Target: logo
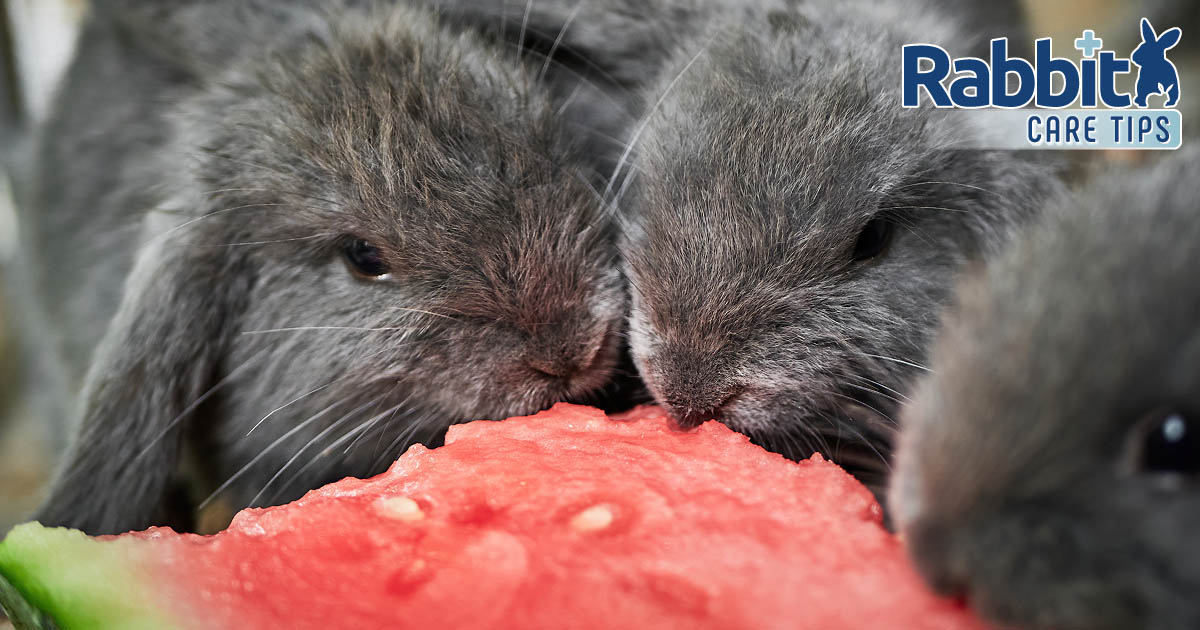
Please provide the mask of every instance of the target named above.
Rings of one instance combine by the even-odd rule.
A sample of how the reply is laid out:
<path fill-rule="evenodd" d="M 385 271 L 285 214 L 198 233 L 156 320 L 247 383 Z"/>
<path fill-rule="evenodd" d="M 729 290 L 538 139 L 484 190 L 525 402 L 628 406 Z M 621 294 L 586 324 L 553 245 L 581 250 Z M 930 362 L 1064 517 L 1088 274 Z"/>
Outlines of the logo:
<path fill-rule="evenodd" d="M 974 57 L 952 58 L 942 47 L 930 44 L 912 44 L 902 47 L 902 107 L 915 108 L 930 102 L 934 107 L 986 111 L 988 127 L 1008 130 L 995 148 L 1079 148 L 1176 149 L 1182 142 L 1182 119 L 1177 109 L 1182 91 L 1177 70 L 1166 54 L 1179 43 L 1183 32 L 1177 27 L 1158 32 L 1147 18 L 1140 21 L 1141 42 L 1126 59 L 1106 48 L 1093 30 L 1086 30 L 1073 42 L 1081 57 L 1078 62 L 1055 56 L 1051 38 L 1036 40 L 1034 61 L 1010 56 L 1007 37 L 991 40 L 989 61 Z M 1021 143 L 1013 140 L 1016 121 L 1023 126 Z M 1132 93 L 1121 89 L 1137 71 Z M 1161 103 L 1161 109 L 1151 109 L 1151 99 Z"/>
<path fill-rule="evenodd" d="M 1131 53 L 1131 62 L 1140 69 L 1136 85 L 1136 94 L 1135 102 L 1138 107 L 1147 107 L 1149 95 L 1161 93 L 1168 95 L 1165 107 L 1175 107 L 1179 101 L 1180 89 L 1178 73 L 1174 64 L 1166 58 L 1166 52 L 1178 44 L 1182 34 L 1181 28 L 1176 27 L 1165 32 L 1160 36 L 1156 34 L 1152 25 L 1147 19 L 1143 18 L 1141 22 L 1142 43 Z"/>

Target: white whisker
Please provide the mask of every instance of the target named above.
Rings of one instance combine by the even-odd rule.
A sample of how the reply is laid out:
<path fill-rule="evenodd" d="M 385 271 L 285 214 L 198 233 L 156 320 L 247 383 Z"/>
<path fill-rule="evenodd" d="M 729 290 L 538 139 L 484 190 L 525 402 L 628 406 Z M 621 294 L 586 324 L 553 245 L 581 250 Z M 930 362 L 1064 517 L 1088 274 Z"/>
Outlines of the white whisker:
<path fill-rule="evenodd" d="M 537 78 L 538 83 L 543 81 L 549 69 L 551 62 L 561 43 L 568 29 L 582 8 L 586 0 L 580 0 L 564 22 L 548 53 L 544 64 Z"/>
<path fill-rule="evenodd" d="M 260 425 L 274 414 L 291 405 L 331 386 L 340 379 L 335 380 L 325 384 L 297 397 L 286 403 L 276 408 L 264 416 L 256 423 L 252 427 L 245 435 L 247 437 L 253 433 Z"/>
<path fill-rule="evenodd" d="M 311 439 L 280 467 L 278 471 L 265 483 L 263 487 L 250 501 L 250 505 L 257 505 L 259 501 L 271 486 L 281 477 L 283 473 L 295 463 L 307 449 L 341 426 L 342 422 L 353 417 L 349 414 L 331 424 Z M 392 409 L 398 408 L 398 405 Z"/>
<path fill-rule="evenodd" d="M 217 496 L 231 485 L 273 450 L 288 439 L 314 422 L 325 412 L 335 407 L 337 403 L 312 416 L 307 420 L 295 426 L 274 441 L 232 475 L 199 504 L 197 510 L 204 510 Z"/>
<path fill-rule="evenodd" d="M 878 381 L 865 376 L 855 374 L 851 374 L 851 376 L 872 385 L 883 389 L 903 399 L 907 402 L 912 400 L 901 392 L 893 388 L 889 387 Z"/>
<path fill-rule="evenodd" d="M 531 10 L 533 2 L 533 0 L 527 0 L 522 20 L 521 28 L 519 32 L 518 42 L 523 46 L 518 48 L 518 62 L 521 61 L 523 48 Z"/>
<path fill-rule="evenodd" d="M 213 211 L 187 221 L 181 224 L 171 228 L 151 238 L 146 242 L 151 242 L 164 239 L 174 233 L 204 220 L 219 215 L 240 210 L 252 208 L 264 208 L 284 206 L 286 204 L 276 203 L 261 203 L 259 204 L 247 204 Z"/>
<path fill-rule="evenodd" d="M 940 181 L 924 181 L 914 183 L 899 187 L 900 190 L 915 187 L 927 185 L 941 185 L 956 186 L 975 190 L 989 194 L 995 195 L 998 194 L 991 190 L 977 186 L 958 182 Z"/>
<path fill-rule="evenodd" d="M 244 369 L 253 363 L 258 356 L 249 358 L 216 383 L 190 404 L 166 425 L 155 438 L 151 440 L 132 461 L 138 461 L 148 453 L 156 444 L 162 440 L 181 422 L 222 387 L 227 384 Z"/>
<path fill-rule="evenodd" d="M 913 362 L 891 357 L 866 353 L 862 353 L 862 356 L 887 361 L 889 361 L 904 365 L 932 373 L 931 369 L 925 366 Z"/>
<path fill-rule="evenodd" d="M 248 246 L 291 242 L 324 238 L 331 238 L 333 234 L 314 234 L 314 235 L 299 237 L 283 239 L 238 242 L 221 244 L 220 246 L 225 247 Z"/>
<path fill-rule="evenodd" d="M 658 108 L 662 106 L 668 96 L 682 78 L 699 58 L 707 51 L 715 36 L 708 40 L 705 44 L 689 61 L 672 80 L 650 109 L 627 144 L 615 167 L 604 192 L 604 197 L 608 198 L 612 191 L 612 187 L 621 173 L 634 147 L 648 126 Z"/>
<path fill-rule="evenodd" d="M 242 331 L 240 335 L 249 335 L 304 331 L 328 330 L 335 331 L 385 332 L 390 331 L 409 331 L 416 330 L 412 327 L 364 327 L 342 326 L 301 326 L 297 327 L 291 327 L 246 331 Z"/>
<path fill-rule="evenodd" d="M 446 319 L 457 321 L 457 319 L 451 316 L 426 310 L 404 307 L 389 307 L 388 310 L 390 310 L 423 314 Z"/>

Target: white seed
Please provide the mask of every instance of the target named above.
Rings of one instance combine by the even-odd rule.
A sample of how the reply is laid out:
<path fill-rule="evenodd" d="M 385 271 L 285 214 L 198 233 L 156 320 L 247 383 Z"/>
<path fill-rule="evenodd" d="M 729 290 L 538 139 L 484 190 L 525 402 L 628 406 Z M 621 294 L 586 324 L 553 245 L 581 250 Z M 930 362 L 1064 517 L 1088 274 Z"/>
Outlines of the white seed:
<path fill-rule="evenodd" d="M 383 516 L 405 522 L 416 522 L 424 519 L 425 515 L 418 503 L 410 497 L 402 496 L 381 497 L 376 502 L 376 508 Z"/>
<path fill-rule="evenodd" d="M 591 532 L 604 529 L 611 525 L 615 518 L 613 510 L 611 506 L 607 504 L 597 504 L 582 511 L 572 518 L 570 522 L 571 527 L 578 532 Z"/>

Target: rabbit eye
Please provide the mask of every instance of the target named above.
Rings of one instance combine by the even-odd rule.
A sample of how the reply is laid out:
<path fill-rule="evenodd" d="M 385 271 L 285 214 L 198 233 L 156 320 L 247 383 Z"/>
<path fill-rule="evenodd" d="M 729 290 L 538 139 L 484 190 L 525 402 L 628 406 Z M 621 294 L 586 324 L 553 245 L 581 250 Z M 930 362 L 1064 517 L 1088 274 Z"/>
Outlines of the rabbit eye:
<path fill-rule="evenodd" d="M 381 250 L 363 239 L 357 238 L 348 242 L 343 249 L 343 255 L 351 272 L 360 277 L 371 279 L 382 279 L 390 274 L 390 269 L 383 259 Z"/>
<path fill-rule="evenodd" d="M 852 255 L 853 262 L 861 262 L 874 258 L 885 252 L 892 239 L 894 228 L 894 223 L 885 217 L 875 217 L 864 226 L 856 241 Z"/>
<path fill-rule="evenodd" d="M 1142 425 L 1144 432 L 1139 469 L 1144 472 L 1151 473 L 1195 474 L 1200 472 L 1200 426 L 1193 426 L 1193 420 L 1186 415 L 1177 411 L 1159 411 L 1147 417 Z"/>

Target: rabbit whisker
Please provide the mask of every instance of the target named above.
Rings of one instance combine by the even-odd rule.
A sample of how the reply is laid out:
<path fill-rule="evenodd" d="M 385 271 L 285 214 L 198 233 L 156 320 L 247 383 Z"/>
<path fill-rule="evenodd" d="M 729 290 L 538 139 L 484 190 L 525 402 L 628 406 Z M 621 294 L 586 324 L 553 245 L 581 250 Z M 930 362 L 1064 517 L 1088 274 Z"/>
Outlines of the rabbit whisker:
<path fill-rule="evenodd" d="M 336 429 L 345 420 L 351 417 L 350 415 L 345 415 L 340 419 L 332 423 L 308 441 L 270 478 L 259 493 L 251 500 L 249 505 L 256 505 L 258 500 L 261 496 L 278 478 L 288 468 L 313 444 L 321 438 Z M 341 403 L 341 401 L 337 401 L 317 413 L 318 416 L 325 414 Z"/>
<path fill-rule="evenodd" d="M 915 210 L 935 210 L 965 214 L 969 214 L 969 211 L 959 208 L 950 208 L 934 206 L 901 205 L 900 205 L 898 206 L 884 207 L 879 210 L 904 210 L 908 209 Z"/>
<path fill-rule="evenodd" d="M 862 356 L 880 360 L 893 362 L 915 368 L 927 372 L 932 373 L 932 371 L 929 367 L 905 360 L 897 358 L 863 352 L 862 351 Z"/>
<path fill-rule="evenodd" d="M 873 386 L 881 388 L 900 398 L 905 402 L 911 402 L 911 399 L 899 391 L 871 378 L 856 374 L 849 374 L 848 376 L 867 383 Z"/>
<path fill-rule="evenodd" d="M 402 445 L 405 450 L 413 441 L 420 429 L 429 425 L 431 420 L 434 420 L 436 416 L 429 414 L 424 414 L 411 421 L 408 427 L 407 427 L 393 439 L 377 458 L 373 468 L 378 468 L 383 462 L 385 458 L 395 458 L 390 454 Z M 436 423 L 430 426 L 437 427 Z"/>
<path fill-rule="evenodd" d="M 321 450 L 291 476 L 279 487 L 284 488 L 292 487 L 293 483 L 325 457 L 329 455 L 335 448 L 345 440 L 355 436 L 365 425 L 359 425 L 354 428 Z M 305 445 L 305 449 L 314 444 L 316 444 L 318 439 L 329 435 L 329 431 L 325 430 Z M 334 423 L 331 427 L 342 425 L 342 421 L 349 417 L 344 415 L 343 418 Z"/>
<path fill-rule="evenodd" d="M 303 331 L 316 331 L 321 330 L 342 331 L 377 332 L 400 331 L 410 331 L 417 330 L 413 327 L 364 327 L 342 326 L 301 326 L 297 327 L 291 327 L 245 331 L 238 334 L 245 335 L 251 335 Z"/>
<path fill-rule="evenodd" d="M 323 238 L 329 238 L 334 235 L 329 234 L 316 234 L 307 236 L 282 239 L 225 243 L 219 246 L 224 247 L 251 246 L 308 240 L 313 240 Z"/>
<path fill-rule="evenodd" d="M 942 181 L 922 181 L 898 187 L 898 190 L 922 186 L 933 185 L 937 185 L 956 186 L 970 189 L 993 195 L 999 194 L 991 190 L 974 185 L 956 182 Z"/>
<path fill-rule="evenodd" d="M 526 31 L 528 27 L 529 19 L 533 3 L 533 0 L 527 0 L 517 41 L 523 44 L 525 41 Z M 522 58 L 522 53 L 520 48 L 518 51 L 518 62 L 520 62 Z"/>
<path fill-rule="evenodd" d="M 222 387 L 232 381 L 236 375 L 249 366 L 261 355 L 248 359 L 217 382 L 190 404 L 166 425 L 139 453 L 132 461 L 138 461 L 162 440 L 181 422 Z"/>
<path fill-rule="evenodd" d="M 622 173 L 625 164 L 628 160 L 631 153 L 650 123 L 654 115 L 682 78 L 702 55 L 708 50 L 715 36 L 710 38 L 688 62 L 672 80 L 650 109 L 637 128 L 627 144 L 615 167 L 604 192 L 604 197 L 609 198 L 614 184 Z"/>
<path fill-rule="evenodd" d="M 283 206 L 287 204 L 275 203 L 261 203 L 257 204 L 247 204 L 218 210 L 210 212 L 189 220 L 181 224 L 171 228 L 151 238 L 146 242 L 151 242 L 166 238 L 173 234 L 190 226 L 215 216 L 235 211 L 253 208 L 266 208 Z"/>
<path fill-rule="evenodd" d="M 310 440 L 291 457 L 287 461 L 266 483 L 262 488 L 250 501 L 250 505 L 257 505 L 271 486 L 281 477 L 283 473 L 295 463 L 307 449 L 341 425 L 341 420 L 332 424 Z M 394 413 L 405 403 L 401 403 L 380 414 L 375 418 L 381 418 L 385 416 L 390 412 Z M 347 415 L 342 419 L 348 419 L 352 416 Z M 367 423 L 369 424 L 375 420 L 372 420 Z"/>
<path fill-rule="evenodd" d="M 585 2 L 581 0 L 575 7 L 565 20 L 546 56 L 546 60 L 537 78 L 538 83 L 543 81 L 550 67 L 550 63 L 561 44 L 564 37 L 567 31 L 583 7 Z"/>
<path fill-rule="evenodd" d="M 402 401 L 367 420 L 364 424 L 367 428 L 360 436 L 345 447 L 343 454 L 349 453 L 369 431 L 370 428 L 380 424 L 387 420 L 393 418 L 398 411 L 406 404 L 408 399 Z M 391 393 L 394 393 L 395 389 L 400 385 L 398 383 L 393 389 Z"/>
<path fill-rule="evenodd" d="M 335 407 L 337 403 L 316 414 L 315 414 L 303 422 L 298 424 L 275 440 L 244 465 L 219 486 L 205 499 L 200 503 L 197 509 L 202 510 L 208 506 L 214 499 L 272 451 L 287 440 L 320 418 L 322 414 Z"/>
<path fill-rule="evenodd" d="M 892 395 L 867 386 L 854 383 L 846 383 L 846 386 L 860 390 L 869 394 L 880 396 L 898 404 L 904 404 L 905 401 Z"/>
<path fill-rule="evenodd" d="M 458 319 L 452 316 L 430 311 L 405 307 L 388 307 L 389 310 L 405 312 L 428 315 L 454 321 Z"/>
<path fill-rule="evenodd" d="M 333 381 L 329 382 L 295 398 L 271 411 L 254 424 L 251 428 L 244 436 L 249 437 L 260 425 L 273 415 L 293 404 L 325 389 L 336 383 L 341 377 Z"/>

